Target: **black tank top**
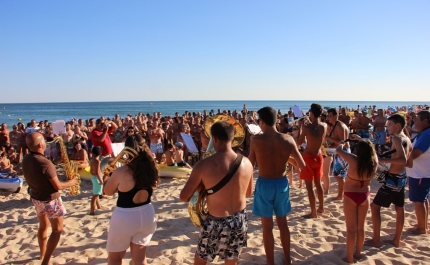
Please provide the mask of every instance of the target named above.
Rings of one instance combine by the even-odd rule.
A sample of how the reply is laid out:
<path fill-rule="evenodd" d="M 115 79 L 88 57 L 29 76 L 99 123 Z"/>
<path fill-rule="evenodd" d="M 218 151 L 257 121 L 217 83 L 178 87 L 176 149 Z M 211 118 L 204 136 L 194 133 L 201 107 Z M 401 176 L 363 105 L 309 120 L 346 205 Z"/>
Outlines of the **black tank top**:
<path fill-rule="evenodd" d="M 142 190 L 146 190 L 148 193 L 148 198 L 145 202 L 137 204 L 133 203 L 133 199 L 136 194 L 136 193 L 141 190 L 135 187 L 133 187 L 130 191 L 126 192 L 122 192 L 118 190 L 118 194 L 117 207 L 126 208 L 133 208 L 137 207 L 151 203 L 151 197 L 153 192 L 153 188 L 143 189 Z"/>

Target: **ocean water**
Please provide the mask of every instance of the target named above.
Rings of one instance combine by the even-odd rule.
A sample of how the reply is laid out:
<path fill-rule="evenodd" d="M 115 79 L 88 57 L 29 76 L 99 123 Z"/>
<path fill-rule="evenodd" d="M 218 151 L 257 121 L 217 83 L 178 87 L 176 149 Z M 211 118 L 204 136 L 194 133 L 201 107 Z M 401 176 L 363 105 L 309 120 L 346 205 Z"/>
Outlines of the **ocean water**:
<path fill-rule="evenodd" d="M 292 105 L 298 105 L 304 110 L 308 110 L 312 103 L 318 103 L 325 107 L 332 107 L 345 106 L 351 108 L 355 108 L 359 105 L 362 107 L 371 105 L 375 105 L 379 108 L 385 109 L 389 106 L 409 106 L 413 104 L 430 104 L 430 102 L 401 102 L 347 101 L 263 101 L 235 100 L 233 101 L 171 101 L 109 102 L 79 102 L 57 103 L 0 103 L 0 123 L 5 123 L 9 125 L 16 124 L 20 120 L 26 125 L 32 118 L 38 121 L 45 120 L 54 121 L 59 120 L 63 120 L 67 121 L 73 118 L 80 118 L 84 119 L 95 118 L 102 116 L 112 117 L 117 113 L 123 117 L 130 113 L 134 115 L 140 112 L 153 114 L 155 112 L 161 112 L 163 116 L 169 115 L 173 116 L 175 112 L 184 113 L 185 111 L 194 112 L 203 112 L 203 110 L 214 110 L 216 113 L 218 109 L 225 110 L 242 110 L 244 103 L 249 110 L 257 110 L 262 107 L 269 106 L 286 113 Z"/>

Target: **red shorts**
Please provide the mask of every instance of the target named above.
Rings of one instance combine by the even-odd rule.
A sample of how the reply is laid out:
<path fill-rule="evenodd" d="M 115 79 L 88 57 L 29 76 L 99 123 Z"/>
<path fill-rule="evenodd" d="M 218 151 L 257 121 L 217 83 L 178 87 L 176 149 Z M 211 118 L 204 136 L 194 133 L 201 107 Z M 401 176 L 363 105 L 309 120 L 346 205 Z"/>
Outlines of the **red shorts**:
<path fill-rule="evenodd" d="M 300 177 L 302 179 L 306 181 L 307 180 L 309 181 L 315 179 L 321 179 L 323 174 L 323 158 L 322 154 L 315 155 L 303 154 L 302 156 L 306 164 L 305 168 L 301 170 Z"/>

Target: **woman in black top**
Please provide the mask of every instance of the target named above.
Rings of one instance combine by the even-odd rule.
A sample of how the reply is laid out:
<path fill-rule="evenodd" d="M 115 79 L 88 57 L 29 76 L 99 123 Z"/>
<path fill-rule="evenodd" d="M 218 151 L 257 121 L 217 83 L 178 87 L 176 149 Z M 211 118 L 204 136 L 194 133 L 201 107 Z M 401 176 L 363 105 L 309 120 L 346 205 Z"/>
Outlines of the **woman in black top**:
<path fill-rule="evenodd" d="M 153 190 L 157 185 L 159 181 L 158 170 L 154 159 L 150 150 L 141 136 L 136 134 L 128 137 L 125 142 L 125 146 L 132 148 L 137 151 L 139 155 L 126 165 L 118 168 L 113 172 L 111 177 L 106 183 L 104 189 L 104 193 L 108 195 L 112 195 L 118 190 L 118 196 L 117 205 L 111 217 L 107 243 L 108 257 L 108 264 L 120 264 L 129 246 L 130 248 L 133 264 L 146 264 L 146 248 L 156 228 L 155 212 L 151 202 L 151 197 Z"/>

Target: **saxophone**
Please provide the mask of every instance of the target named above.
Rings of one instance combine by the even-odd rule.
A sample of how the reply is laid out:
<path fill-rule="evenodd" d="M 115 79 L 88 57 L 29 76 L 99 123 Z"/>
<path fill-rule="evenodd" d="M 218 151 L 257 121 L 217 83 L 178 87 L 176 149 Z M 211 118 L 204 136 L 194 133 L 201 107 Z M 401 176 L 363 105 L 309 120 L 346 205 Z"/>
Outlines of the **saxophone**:
<path fill-rule="evenodd" d="M 74 179 L 78 180 L 76 185 L 69 188 L 69 193 L 71 196 L 75 196 L 80 194 L 80 176 L 78 173 L 78 164 L 73 161 L 69 161 L 67 151 L 62 138 L 61 136 L 56 136 L 54 140 L 46 144 L 59 143 L 60 147 L 61 158 L 65 168 L 66 179 L 69 180 Z"/>

